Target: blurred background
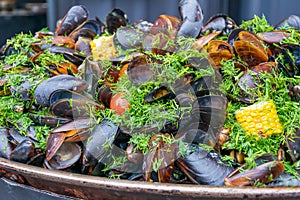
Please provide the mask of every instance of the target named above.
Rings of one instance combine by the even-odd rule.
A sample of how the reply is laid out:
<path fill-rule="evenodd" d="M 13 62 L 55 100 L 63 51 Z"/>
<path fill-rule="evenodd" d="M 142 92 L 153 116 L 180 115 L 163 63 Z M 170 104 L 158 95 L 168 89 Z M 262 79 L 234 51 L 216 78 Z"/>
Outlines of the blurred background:
<path fill-rule="evenodd" d="M 30 31 L 33 33 L 47 26 L 51 31 L 55 31 L 56 22 L 64 16 L 71 6 L 78 4 L 84 4 L 88 9 L 90 14 L 90 18 L 95 18 L 96 16 L 105 22 L 105 16 L 114 8 L 120 8 L 127 14 L 131 22 L 135 20 L 142 19 L 154 22 L 160 14 L 166 14 L 179 17 L 177 4 L 179 0 L 0 0 L 0 45 L 4 44 L 7 38 L 11 37 L 17 33 Z M 261 17 L 263 13 L 271 25 L 275 25 L 286 17 L 292 14 L 300 15 L 300 0 L 254 0 L 249 1 L 241 0 L 199 0 L 205 16 L 205 21 L 212 16 L 218 13 L 223 13 L 228 15 L 232 18 L 239 24 L 244 20 L 250 20 L 255 14 Z"/>

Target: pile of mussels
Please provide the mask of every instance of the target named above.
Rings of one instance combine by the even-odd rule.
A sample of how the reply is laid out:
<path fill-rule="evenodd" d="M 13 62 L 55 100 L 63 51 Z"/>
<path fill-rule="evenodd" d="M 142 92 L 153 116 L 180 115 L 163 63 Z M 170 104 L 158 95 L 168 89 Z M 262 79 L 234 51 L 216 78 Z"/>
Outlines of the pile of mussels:
<path fill-rule="evenodd" d="M 167 15 L 160 15 L 154 23 L 141 20 L 130 23 L 125 13 L 119 9 L 114 9 L 107 15 L 105 24 L 97 18 L 90 20 L 88 11 L 84 5 L 73 6 L 58 24 L 54 33 L 44 29 L 32 35 L 21 33 L 10 39 L 1 49 L 0 72 L 1 76 L 0 113 L 0 156 L 10 160 L 46 168 L 52 170 L 60 170 L 97 176 L 154 182 L 193 183 L 204 185 L 248 186 L 253 185 L 291 186 L 300 185 L 298 165 L 300 156 L 299 148 L 300 50 L 300 17 L 292 15 L 273 27 L 264 23 L 264 19 L 256 17 L 252 20 L 262 20 L 257 24 L 251 23 L 238 26 L 230 17 L 221 14 L 211 17 L 205 24 L 202 10 L 197 0 L 179 0 L 179 18 Z M 281 133 L 269 136 L 247 134 L 236 122 L 233 111 L 263 100 L 274 100 L 283 129 Z M 253 153 L 255 146 L 262 151 Z M 265 25 L 265 29 L 258 29 Z"/>

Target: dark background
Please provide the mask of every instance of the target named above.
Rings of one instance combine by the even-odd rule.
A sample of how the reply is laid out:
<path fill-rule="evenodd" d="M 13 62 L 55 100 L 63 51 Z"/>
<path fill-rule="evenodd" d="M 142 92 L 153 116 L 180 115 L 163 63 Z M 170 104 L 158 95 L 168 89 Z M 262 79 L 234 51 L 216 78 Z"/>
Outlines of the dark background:
<path fill-rule="evenodd" d="M 16 10 L 9 12 L 0 11 L 0 45 L 4 44 L 7 39 L 20 32 L 31 32 L 33 33 L 47 26 L 51 31 L 55 30 L 57 20 L 63 17 L 71 6 L 78 4 L 82 4 L 86 6 L 90 13 L 90 18 L 98 17 L 105 22 L 105 16 L 114 8 L 119 8 L 126 12 L 131 22 L 135 20 L 142 19 L 152 22 L 161 14 L 166 14 L 179 17 L 177 4 L 178 0 L 17 0 Z M 300 0 L 253 0 L 249 1 L 243 0 L 198 0 L 204 13 L 205 21 L 212 16 L 218 13 L 223 13 L 228 15 L 231 17 L 239 24 L 244 20 L 249 20 L 255 15 L 262 16 L 263 13 L 271 25 L 275 25 L 286 17 L 292 14 L 300 15 Z M 47 3 L 48 7 L 46 12 L 37 13 L 29 12 L 24 12 L 24 7 L 26 3 Z"/>

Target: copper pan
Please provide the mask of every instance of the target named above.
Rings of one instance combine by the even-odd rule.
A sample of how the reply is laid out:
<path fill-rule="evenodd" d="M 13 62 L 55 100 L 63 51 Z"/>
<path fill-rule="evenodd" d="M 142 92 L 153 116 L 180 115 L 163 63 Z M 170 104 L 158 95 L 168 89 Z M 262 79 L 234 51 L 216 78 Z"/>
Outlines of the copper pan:
<path fill-rule="evenodd" d="M 266 188 L 246 187 L 237 188 L 229 187 L 222 187 L 204 186 L 184 184 L 172 184 L 150 183 L 135 181 L 118 180 L 72 173 L 60 171 L 55 171 L 14 162 L 0 157 L 0 175 L 10 179 L 33 187 L 39 189 L 81 199 L 135 199 L 170 199 L 174 200 L 179 199 L 285 199 L 300 199 L 300 187 L 270 187 Z"/>

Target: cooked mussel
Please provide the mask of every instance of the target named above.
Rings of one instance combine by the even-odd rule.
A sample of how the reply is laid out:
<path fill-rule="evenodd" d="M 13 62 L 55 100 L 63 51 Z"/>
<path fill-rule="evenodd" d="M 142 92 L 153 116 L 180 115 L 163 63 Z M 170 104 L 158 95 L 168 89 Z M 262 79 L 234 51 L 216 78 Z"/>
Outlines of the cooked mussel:
<path fill-rule="evenodd" d="M 177 34 L 177 37 L 181 36 L 195 38 L 198 36 L 201 30 L 203 23 L 203 18 L 204 18 L 202 9 L 198 1 L 196 0 L 180 0 L 178 6 L 181 19 L 183 21 Z"/>
<path fill-rule="evenodd" d="M 204 34 L 208 32 L 219 31 L 220 31 L 225 35 L 229 34 L 233 29 L 237 26 L 233 19 L 223 14 L 217 14 L 209 19 L 202 27 L 201 32 L 201 34 Z"/>
<path fill-rule="evenodd" d="M 59 89 L 66 89 L 76 91 L 81 91 L 86 90 L 88 86 L 87 83 L 80 79 L 70 75 L 59 75 L 50 78 L 40 83 L 36 88 L 34 92 L 34 97 L 36 101 L 40 106 L 45 107 L 50 105 L 50 95 L 55 91 Z"/>
<path fill-rule="evenodd" d="M 291 15 L 289 16 L 280 22 L 276 25 L 275 24 L 275 29 L 282 29 L 292 27 L 296 30 L 300 30 L 300 17 L 296 15 Z"/>
<path fill-rule="evenodd" d="M 64 142 L 56 152 L 54 156 L 49 160 L 45 160 L 45 164 L 46 168 L 51 169 L 59 170 L 68 168 L 75 164 L 80 158 L 81 156 L 81 148 L 78 144 L 74 143 L 70 143 Z"/>
<path fill-rule="evenodd" d="M 111 12 L 107 14 L 106 19 L 106 23 L 108 32 L 112 34 L 115 33 L 115 32 L 119 27 L 124 26 L 127 24 L 128 24 L 128 18 L 124 11 L 120 9 L 116 8 L 111 11 Z"/>
<path fill-rule="evenodd" d="M 76 5 L 72 7 L 71 7 L 67 13 L 58 25 L 55 31 L 56 34 L 59 35 L 68 35 L 76 28 L 85 21 L 87 20 L 89 14 L 87 9 L 85 6 L 81 5 Z"/>
<path fill-rule="evenodd" d="M 220 160 L 220 156 L 216 152 L 212 151 L 209 152 L 202 148 L 197 145 L 192 145 L 187 152 L 187 156 L 181 157 L 177 160 L 177 163 L 180 168 L 188 177 L 191 181 L 197 184 L 206 185 L 223 186 L 225 177 L 233 171 L 233 167 L 228 165 Z"/>
<path fill-rule="evenodd" d="M 50 110 L 54 115 L 64 117 L 68 117 L 73 118 L 78 117 L 80 118 L 87 115 L 90 110 L 92 106 L 97 106 L 98 104 L 92 100 L 80 94 L 73 91 L 63 89 L 59 89 L 51 93 L 49 100 L 50 106 Z"/>

